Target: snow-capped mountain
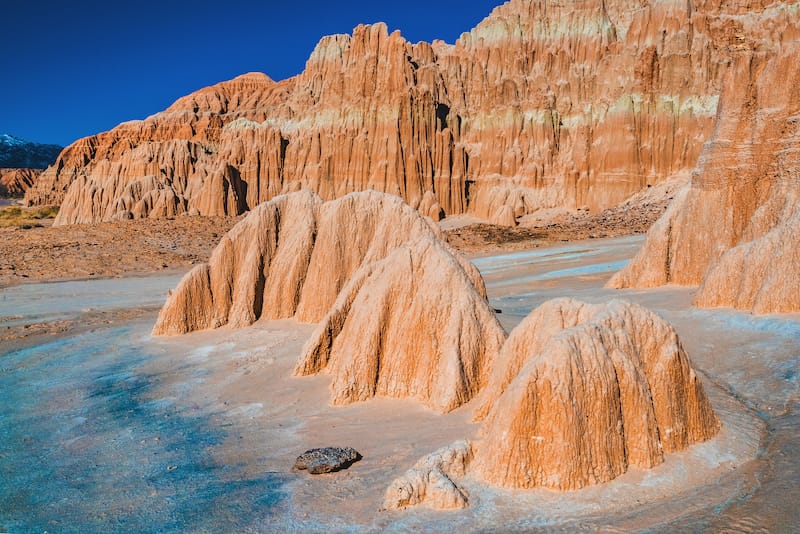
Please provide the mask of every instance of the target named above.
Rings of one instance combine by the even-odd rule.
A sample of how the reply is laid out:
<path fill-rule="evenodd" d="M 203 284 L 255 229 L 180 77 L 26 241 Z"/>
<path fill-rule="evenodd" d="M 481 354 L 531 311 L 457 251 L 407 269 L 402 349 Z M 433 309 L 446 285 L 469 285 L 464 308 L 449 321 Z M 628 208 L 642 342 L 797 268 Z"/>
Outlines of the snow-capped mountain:
<path fill-rule="evenodd" d="M 54 163 L 63 147 L 56 145 L 32 143 L 8 134 L 0 134 L 0 168 L 45 168 Z"/>

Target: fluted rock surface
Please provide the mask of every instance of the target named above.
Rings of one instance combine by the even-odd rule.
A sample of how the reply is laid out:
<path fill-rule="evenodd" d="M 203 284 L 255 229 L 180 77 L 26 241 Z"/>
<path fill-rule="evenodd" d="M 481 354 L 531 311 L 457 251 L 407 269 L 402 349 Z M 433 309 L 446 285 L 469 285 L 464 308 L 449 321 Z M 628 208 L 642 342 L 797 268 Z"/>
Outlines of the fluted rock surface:
<path fill-rule="evenodd" d="M 440 449 L 422 458 L 407 472 L 393 481 L 386 490 L 382 510 L 397 510 L 423 504 L 435 509 L 449 510 L 466 508 L 469 504 L 466 492 L 456 484 L 455 480 L 466 475 L 473 455 L 471 442 L 462 440 Z"/>
<path fill-rule="evenodd" d="M 759 313 L 800 311 L 800 257 L 797 246 L 800 235 L 800 43 L 800 6 L 795 4 L 768 9 L 745 30 L 758 37 L 750 49 L 739 52 L 726 80 L 718 122 L 712 139 L 705 147 L 688 189 L 682 192 L 668 211 L 651 229 L 643 247 L 631 263 L 609 282 L 610 287 L 650 287 L 664 284 L 701 285 L 695 303 L 701 306 L 730 306 Z"/>
<path fill-rule="evenodd" d="M 79 141 L 67 148 L 28 194 L 28 203 L 63 203 L 56 225 L 121 218 L 160 217 L 183 213 L 211 215 L 240 213 L 281 194 L 309 187 L 327 200 L 367 188 L 396 194 L 434 215 L 470 212 L 486 219 L 501 215 L 507 223 L 509 210 L 517 217 L 543 207 L 605 208 L 675 173 L 692 168 L 713 126 L 721 82 L 733 49 L 748 45 L 747 30 L 740 20 L 764 9 L 762 2 L 699 2 L 596 0 L 564 3 L 553 0 L 512 0 L 495 9 L 485 20 L 451 46 L 440 41 L 412 44 L 382 24 L 356 27 L 352 34 L 324 37 L 310 56 L 303 74 L 277 83 L 260 74 L 250 74 L 202 90 L 181 99 L 164 112 Z"/>
<path fill-rule="evenodd" d="M 413 398 L 440 412 L 447 412 L 469 401 L 483 388 L 505 335 L 486 299 L 476 288 L 475 278 L 469 275 L 455 253 L 437 239 L 421 238 L 392 252 L 382 261 L 364 264 L 351 278 L 307 344 L 295 370 L 296 375 L 314 374 L 324 370 L 332 377 L 332 404 L 345 404 L 378 396 Z"/>
<path fill-rule="evenodd" d="M 257 207 L 228 233 L 213 252 L 208 263 L 196 267 L 186 275 L 169 297 L 159 316 L 153 332 L 158 335 L 182 333 L 229 324 L 235 327 L 246 326 L 260 318 L 271 319 L 294 317 L 303 322 L 318 322 L 324 317 L 349 279 L 363 265 L 382 260 L 397 248 L 422 238 L 438 242 L 440 233 L 430 222 L 396 196 L 373 192 L 354 193 L 327 203 L 309 190 L 280 196 Z M 455 254 L 454 261 L 458 262 L 476 292 L 485 299 L 485 288 L 478 272 L 469 262 Z"/>
<path fill-rule="evenodd" d="M 25 168 L 20 168 L 4 169 L 0 168 L 0 197 L 13 198 L 19 198 L 23 197 L 25 193 L 34 183 L 42 170 Z"/>
<path fill-rule="evenodd" d="M 486 415 L 475 450 L 474 472 L 488 482 L 506 487 L 527 488 L 541 486 L 556 489 L 574 489 L 611 480 L 625 472 L 630 465 L 648 468 L 663 462 L 663 453 L 676 451 L 715 435 L 720 426 L 673 328 L 658 316 L 635 304 L 617 300 L 604 305 L 591 305 L 568 299 L 558 299 L 544 304 L 513 330 L 497 362 L 477 415 Z"/>

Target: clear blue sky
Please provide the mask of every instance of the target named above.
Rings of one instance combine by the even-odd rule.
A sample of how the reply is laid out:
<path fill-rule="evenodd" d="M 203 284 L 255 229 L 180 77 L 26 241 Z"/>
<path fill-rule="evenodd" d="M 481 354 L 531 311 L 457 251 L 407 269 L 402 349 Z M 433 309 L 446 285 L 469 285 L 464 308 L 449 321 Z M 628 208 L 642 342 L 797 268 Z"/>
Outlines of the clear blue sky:
<path fill-rule="evenodd" d="M 302 72 L 306 59 L 321 36 L 336 33 L 350 33 L 358 23 L 385 21 L 391 31 L 398 28 L 409 41 L 442 39 L 450 43 L 477 24 L 502 0 L 412 0 L 385 2 L 378 0 L 335 1 L 271 0 L 196 0 L 189 2 L 162 0 L 0 0 L 0 131 L 38 142 L 66 144 L 84 136 L 110 129 L 122 121 L 144 118 L 169 106 L 176 99 L 195 90 L 252 71 L 262 71 L 277 81 Z"/>

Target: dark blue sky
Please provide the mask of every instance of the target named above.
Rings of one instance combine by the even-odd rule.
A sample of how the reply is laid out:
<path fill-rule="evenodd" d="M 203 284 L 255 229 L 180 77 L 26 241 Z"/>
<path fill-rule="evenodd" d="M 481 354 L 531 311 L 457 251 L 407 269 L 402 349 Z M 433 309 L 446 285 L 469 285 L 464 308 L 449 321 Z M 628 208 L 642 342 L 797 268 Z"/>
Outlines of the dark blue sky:
<path fill-rule="evenodd" d="M 9 133 L 32 141 L 67 144 L 81 137 L 106 130 L 125 120 L 144 118 L 169 106 L 176 99 L 195 90 L 252 71 L 262 71 L 277 81 L 302 72 L 306 59 L 321 36 L 336 33 L 349 33 L 358 23 L 385 21 L 391 30 L 399 29 L 410 42 L 439 38 L 451 43 L 463 32 L 472 28 L 503 0 L 407 0 L 394 2 L 368 1 L 293 1 L 195 0 L 187 3 L 167 0 L 0 0 L 0 133 Z"/>

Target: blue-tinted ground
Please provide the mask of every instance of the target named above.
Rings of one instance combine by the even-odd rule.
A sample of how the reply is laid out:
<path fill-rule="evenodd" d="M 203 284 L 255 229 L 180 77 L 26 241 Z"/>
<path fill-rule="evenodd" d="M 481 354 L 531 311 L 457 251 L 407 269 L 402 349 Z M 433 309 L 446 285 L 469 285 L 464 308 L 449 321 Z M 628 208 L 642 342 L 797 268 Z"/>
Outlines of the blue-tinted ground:
<path fill-rule="evenodd" d="M 0 345 L 0 532 L 269 532 L 300 531 L 479 532 L 554 530 L 682 532 L 798 532 L 800 488 L 800 419 L 797 408 L 800 391 L 800 316 L 754 316 L 729 310 L 699 310 L 689 307 L 692 290 L 673 288 L 651 291 L 614 291 L 601 289 L 610 270 L 633 254 L 641 237 L 570 245 L 476 260 L 486 279 L 492 305 L 502 310 L 501 320 L 511 327 L 547 298 L 569 296 L 599 302 L 618 297 L 629 298 L 655 310 L 674 324 L 698 371 L 764 422 L 765 430 L 757 459 L 720 477 L 716 483 L 621 513 L 571 511 L 582 502 L 567 492 L 553 510 L 540 505 L 548 499 L 520 493 L 472 493 L 470 509 L 455 514 L 422 509 L 393 514 L 375 512 L 390 472 L 406 468 L 383 465 L 379 456 L 356 467 L 353 476 L 298 482 L 291 473 L 281 474 L 235 463 L 236 455 L 216 455 L 230 432 L 238 432 L 233 419 L 198 406 L 170 381 L 177 377 L 155 373 L 168 348 L 148 340 L 153 318 L 83 334 L 69 333 L 56 340 L 16 351 Z M 0 290 L 0 324 L 79 317 L 85 310 L 151 306 L 174 281 L 156 277 L 148 280 L 31 285 Z M 324 406 L 308 417 L 309 425 L 343 426 L 365 446 L 371 443 L 359 420 L 359 407 L 335 414 Z M 403 451 L 413 449 L 420 418 L 407 427 L 389 417 L 385 425 L 369 432 L 394 432 Z M 611 496 L 620 486 L 614 482 L 606 488 Z M 403 459 L 411 466 L 422 453 Z M 205 372 L 202 366 L 194 366 L 189 375 Z M 397 451 L 380 450 L 385 459 Z M 265 437 L 276 426 L 263 427 Z M 288 409 L 281 424 L 293 417 Z M 285 402 L 297 402 L 296 392 Z M 214 458 L 227 457 L 224 466 Z"/>
<path fill-rule="evenodd" d="M 161 306 L 168 291 L 176 286 L 182 276 L 177 274 L 137 278 L 82 280 L 51 283 L 27 284 L 0 289 L 0 325 L 11 326 L 78 318 L 81 314 L 93 311 L 109 311 L 139 308 L 156 308 Z"/>
<path fill-rule="evenodd" d="M 515 325 L 533 309 L 548 299 L 567 296 L 591 302 L 604 302 L 612 298 L 631 299 L 659 313 L 674 325 L 695 366 L 707 380 L 721 387 L 766 423 L 766 433 L 762 437 L 758 458 L 743 469 L 722 478 L 720 484 L 743 483 L 748 488 L 729 499 L 711 506 L 702 503 L 700 495 L 672 520 L 661 525 L 652 520 L 653 511 L 644 509 L 625 516 L 583 521 L 582 525 L 598 531 L 634 532 L 642 523 L 654 525 L 646 532 L 800 532 L 800 412 L 800 318 L 800 314 L 755 316 L 748 313 L 727 309 L 701 309 L 689 307 L 693 289 L 674 287 L 643 291 L 622 291 L 599 289 L 610 272 L 622 267 L 628 261 L 608 255 L 615 252 L 623 253 L 641 243 L 642 237 L 625 237 L 586 242 L 476 259 L 475 263 L 486 278 L 491 305 L 504 311 L 499 317 L 507 327 Z M 563 283 L 548 285 L 559 278 Z"/>
<path fill-rule="evenodd" d="M 216 464 L 211 452 L 226 437 L 221 429 L 210 426 L 208 412 L 178 410 L 173 400 L 152 397 L 160 377 L 145 374 L 139 367 L 155 356 L 143 341 L 150 325 L 136 324 L 120 328 L 101 330 L 12 352 L 0 351 L 0 532 L 238 532 L 264 528 L 284 501 L 281 476 L 266 472 L 256 478 L 242 478 L 240 466 Z"/>

